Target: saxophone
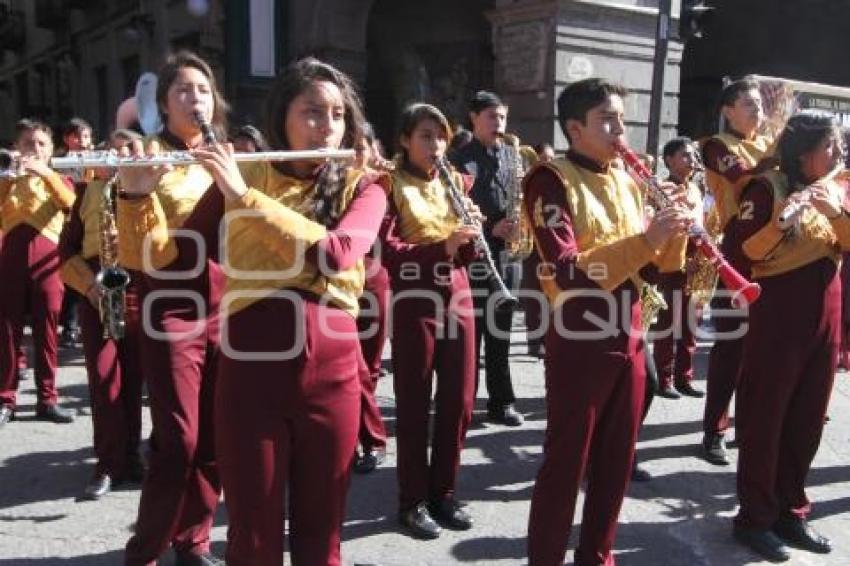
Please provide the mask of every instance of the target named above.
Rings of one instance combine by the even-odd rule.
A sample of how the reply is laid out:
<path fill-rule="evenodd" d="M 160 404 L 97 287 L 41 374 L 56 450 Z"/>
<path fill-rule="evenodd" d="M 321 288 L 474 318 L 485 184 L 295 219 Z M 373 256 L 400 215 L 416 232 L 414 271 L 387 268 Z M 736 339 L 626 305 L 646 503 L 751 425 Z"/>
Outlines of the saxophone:
<path fill-rule="evenodd" d="M 641 325 L 644 332 L 647 332 L 655 321 L 660 312 L 667 309 L 668 305 L 663 295 L 655 285 L 651 285 L 645 282 L 641 282 L 639 286 L 641 309 Z"/>
<path fill-rule="evenodd" d="M 521 261 L 530 256 L 534 248 L 533 234 L 527 217 L 522 210 L 523 201 L 522 182 L 527 168 L 520 150 L 519 139 L 514 135 L 503 135 L 505 142 L 511 146 L 510 156 L 510 166 L 513 173 L 508 189 L 507 196 L 506 216 L 517 227 L 514 236 L 506 241 L 505 248 L 510 261 Z"/>
<path fill-rule="evenodd" d="M 113 189 L 119 177 L 116 172 L 103 186 L 99 222 L 100 246 L 100 269 L 95 278 L 95 283 L 100 293 L 99 305 L 100 317 L 103 328 L 103 339 L 121 340 L 124 336 L 126 323 L 125 318 L 126 310 L 125 301 L 126 289 L 130 282 L 130 274 L 118 265 L 117 229 Z"/>
<path fill-rule="evenodd" d="M 717 268 L 704 254 L 697 253 L 686 259 L 686 281 L 682 292 L 691 297 L 694 305 L 698 308 L 706 306 L 710 303 L 716 288 L 719 276 Z M 697 154 L 697 164 L 693 180 L 700 187 L 702 195 L 706 193 L 705 177 L 705 170 Z M 719 244 L 719 235 L 706 230 L 714 245 Z M 702 221 L 707 224 L 706 217 Z"/>

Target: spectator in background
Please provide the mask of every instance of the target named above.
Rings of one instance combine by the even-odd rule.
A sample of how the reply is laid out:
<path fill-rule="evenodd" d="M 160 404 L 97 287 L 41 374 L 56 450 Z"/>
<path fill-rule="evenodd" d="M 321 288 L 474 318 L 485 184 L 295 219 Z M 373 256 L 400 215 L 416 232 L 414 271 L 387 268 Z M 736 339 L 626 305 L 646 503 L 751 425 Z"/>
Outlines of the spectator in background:
<path fill-rule="evenodd" d="M 243 125 L 235 131 L 231 138 L 236 152 L 251 153 L 268 151 L 268 146 L 262 133 L 257 128 L 252 125 Z"/>

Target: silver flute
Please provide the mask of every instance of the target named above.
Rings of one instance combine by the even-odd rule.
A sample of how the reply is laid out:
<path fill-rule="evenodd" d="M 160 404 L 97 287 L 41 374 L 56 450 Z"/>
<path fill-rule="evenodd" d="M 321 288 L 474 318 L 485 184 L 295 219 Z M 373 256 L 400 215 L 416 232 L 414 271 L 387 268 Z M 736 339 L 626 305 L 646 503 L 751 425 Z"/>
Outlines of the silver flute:
<path fill-rule="evenodd" d="M 152 156 L 121 156 L 111 150 L 97 150 L 93 151 L 72 152 L 64 156 L 52 158 L 50 162 L 50 167 L 57 170 L 77 169 L 81 168 L 146 167 L 173 165 L 187 165 L 199 163 L 197 159 L 188 151 L 183 150 L 171 151 L 165 151 Z M 276 162 L 295 161 L 351 160 L 355 155 L 354 149 L 319 149 L 317 150 L 276 151 L 245 153 L 234 153 L 232 157 L 238 162 L 251 162 L 272 161 Z"/>
<path fill-rule="evenodd" d="M 844 173 L 845 169 L 843 159 L 825 176 L 817 181 L 812 185 L 807 186 L 799 191 L 799 198 L 788 203 L 781 212 L 777 219 L 777 225 L 780 230 L 785 230 L 793 227 L 796 223 L 800 214 L 806 207 L 810 205 L 812 188 L 820 186 Z"/>

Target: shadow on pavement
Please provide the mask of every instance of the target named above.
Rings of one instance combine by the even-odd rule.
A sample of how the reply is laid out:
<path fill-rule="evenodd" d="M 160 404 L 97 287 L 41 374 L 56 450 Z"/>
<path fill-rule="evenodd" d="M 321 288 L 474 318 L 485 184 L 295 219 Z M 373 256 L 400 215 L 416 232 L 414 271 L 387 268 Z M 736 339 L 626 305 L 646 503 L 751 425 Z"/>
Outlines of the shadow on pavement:
<path fill-rule="evenodd" d="M 92 474 L 93 464 L 87 461 L 95 456 L 91 447 L 68 451 L 38 452 L 19 455 L 6 459 L 0 469 L 0 509 L 72 497 L 80 492 Z M 23 426 L 14 422 L 6 427 Z M 5 429 L 4 433 L 13 432 Z"/>

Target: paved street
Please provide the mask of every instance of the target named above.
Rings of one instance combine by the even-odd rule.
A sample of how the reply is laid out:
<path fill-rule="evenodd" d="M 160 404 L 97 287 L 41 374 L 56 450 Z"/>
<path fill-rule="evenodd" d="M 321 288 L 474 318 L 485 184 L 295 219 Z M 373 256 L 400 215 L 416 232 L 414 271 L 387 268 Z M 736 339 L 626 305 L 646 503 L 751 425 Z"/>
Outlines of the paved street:
<path fill-rule="evenodd" d="M 395 446 L 391 441 L 388 462 L 370 476 L 353 476 L 342 546 L 346 564 L 398 566 L 464 564 L 511 565 L 524 563 L 526 524 L 531 490 L 540 459 L 545 417 L 543 402 L 542 363 L 525 355 L 524 334 L 515 333 L 512 361 L 520 409 L 528 420 L 519 430 L 484 423 L 473 426 L 466 445 L 458 495 L 468 503 L 477 525 L 466 533 L 445 532 L 437 541 L 420 542 L 403 535 L 396 526 Z M 92 471 L 91 424 L 82 359 L 77 355 L 65 355 L 59 379 L 61 396 L 82 414 L 73 425 L 60 426 L 31 420 L 34 406 L 33 380 L 23 381 L 19 420 L 0 430 L 0 566 L 89 566 L 121 564 L 122 548 L 133 522 L 139 495 L 138 490 L 117 491 L 98 503 L 76 500 Z M 624 565 L 732 565 L 758 563 L 754 556 L 732 543 L 729 523 L 736 507 L 734 467 L 716 468 L 693 456 L 701 436 L 702 401 L 690 399 L 672 401 L 658 398 L 641 435 L 638 456 L 655 477 L 650 483 L 632 486 L 622 514 L 617 544 L 617 563 Z M 794 550 L 793 565 L 850 564 L 850 467 L 850 377 L 839 374 L 822 445 L 809 480 L 810 496 L 815 503 L 813 524 L 834 541 L 836 549 L 828 559 Z M 390 377 L 380 383 L 379 399 L 391 431 L 395 420 Z M 227 514 L 222 507 L 215 523 L 213 551 L 223 554 Z M 699 386 L 704 387 L 705 344 L 699 351 Z M 476 420 L 481 422 L 485 400 L 479 399 Z M 170 555 L 161 563 L 171 564 Z"/>

